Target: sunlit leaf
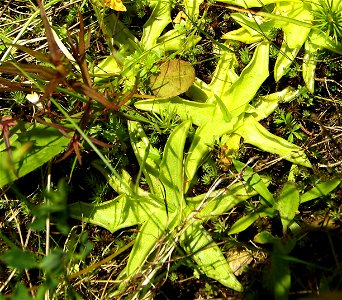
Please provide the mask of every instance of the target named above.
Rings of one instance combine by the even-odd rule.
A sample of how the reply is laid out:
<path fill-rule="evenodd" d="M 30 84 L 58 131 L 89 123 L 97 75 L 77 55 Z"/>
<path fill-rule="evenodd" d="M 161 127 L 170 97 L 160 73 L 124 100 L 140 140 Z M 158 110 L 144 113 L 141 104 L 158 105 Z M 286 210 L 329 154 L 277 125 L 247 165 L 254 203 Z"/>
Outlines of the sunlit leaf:
<path fill-rule="evenodd" d="M 160 197 L 164 197 L 164 189 L 159 178 L 159 167 L 161 160 L 160 154 L 157 149 L 152 146 L 150 142 L 143 129 L 143 126 L 139 122 L 133 121 L 128 121 L 128 127 L 131 143 L 133 150 L 147 182 L 152 193 Z"/>
<path fill-rule="evenodd" d="M 172 3 L 169 1 L 149 1 L 151 6 L 153 7 L 153 10 L 149 17 L 149 18 L 143 27 L 143 34 L 141 40 L 140 45 L 144 50 L 148 50 L 155 46 L 157 42 L 157 40 L 160 36 L 165 28 L 171 21 L 171 7 Z"/>
<path fill-rule="evenodd" d="M 29 173 L 42 165 L 61 153 L 69 143 L 69 138 L 63 136 L 57 129 L 41 124 L 36 124 L 25 130 L 23 126 L 23 132 L 19 133 L 17 138 L 11 145 L 13 154 L 10 161 L 9 159 L 8 152 L 4 150 L 0 152 L 0 165 L 2 166 L 0 169 L 0 187 L 1 187 Z M 3 149 L 2 145 L 3 141 L 0 145 L 0 149 Z"/>
<path fill-rule="evenodd" d="M 192 254 L 192 257 L 198 265 L 200 269 L 205 275 L 218 281 L 224 285 L 238 291 L 242 291 L 243 287 L 234 275 L 229 265 L 218 246 L 212 239 L 209 233 L 205 231 L 201 224 L 198 222 L 193 223 L 185 231 L 180 240 L 181 246 L 185 249 L 187 253 Z"/>
<path fill-rule="evenodd" d="M 341 54 L 342 54 L 342 43 L 335 40 L 326 35 L 325 33 L 317 29 L 313 29 L 310 33 L 309 38 L 311 43 L 317 47 L 324 48 L 336 53 Z"/>
<path fill-rule="evenodd" d="M 236 0 L 220 0 L 219 2 L 225 3 L 228 4 L 240 6 L 248 8 L 255 7 L 261 7 L 275 2 L 275 0 Z"/>
<path fill-rule="evenodd" d="M 191 122 L 188 120 L 179 125 L 171 134 L 165 146 L 164 151 L 163 157 L 160 166 L 160 179 L 164 186 L 165 190 L 167 204 L 170 203 L 179 209 L 179 213 L 181 213 L 185 205 L 184 196 L 184 169 L 183 161 L 184 151 L 184 147 L 189 128 L 190 128 Z"/>
<path fill-rule="evenodd" d="M 222 100 L 231 114 L 234 116 L 238 116 L 242 113 L 246 111 L 247 106 L 253 98 L 259 89 L 262 84 L 269 75 L 268 63 L 269 59 L 269 41 L 264 41 L 258 45 L 249 64 L 244 68 L 239 77 L 224 94 Z"/>
<path fill-rule="evenodd" d="M 113 76 L 117 76 L 120 74 L 121 70 L 117 62 L 113 56 L 108 56 L 108 57 L 101 61 L 94 69 L 94 75 L 96 78 L 98 80 L 102 78 L 107 78 Z"/>
<path fill-rule="evenodd" d="M 222 37 L 224 39 L 239 41 L 244 43 L 249 44 L 258 42 L 263 39 L 263 36 L 261 35 L 251 35 L 251 33 L 246 29 L 242 27 L 236 30 L 230 31 L 224 34 Z"/>
<path fill-rule="evenodd" d="M 317 51 L 318 51 L 320 47 L 311 43 L 308 39 L 305 43 L 305 52 L 302 69 L 303 77 L 304 80 L 307 88 L 308 88 L 309 92 L 314 93 L 315 73 L 317 62 L 318 62 L 317 57 Z"/>
<path fill-rule="evenodd" d="M 285 23 L 280 21 L 276 26 L 281 26 L 284 33 L 282 45 L 278 55 L 274 69 L 274 76 L 276 81 L 279 81 L 296 57 L 299 51 L 307 39 L 311 29 L 310 27 L 306 27 L 290 22 Z M 278 7 L 276 13 L 287 17 L 302 21 L 310 22 L 313 17 L 310 11 L 306 8 L 305 4 L 287 1 L 282 3 L 278 3 Z"/>
<path fill-rule="evenodd" d="M 200 6 L 203 2 L 205 0 L 183 0 L 182 2 L 184 6 L 185 10 L 185 16 L 186 16 L 190 19 L 189 26 L 193 24 L 190 22 L 196 22 L 197 17 L 198 18 Z"/>
<path fill-rule="evenodd" d="M 179 97 L 175 97 L 170 99 L 165 99 L 145 100 L 139 101 L 134 104 L 136 108 L 148 111 L 152 111 L 159 114 L 170 113 L 178 114 L 183 121 L 191 117 L 192 123 L 198 126 L 206 124 L 209 116 L 213 116 L 215 109 L 215 105 L 207 103 L 201 103 L 194 101 L 185 100 Z M 203 111 L 206 111 L 206 114 L 203 114 Z"/>
<path fill-rule="evenodd" d="M 151 215 L 147 220 L 141 227 L 138 235 L 136 239 L 132 250 L 129 257 L 125 271 L 125 276 L 131 276 L 134 272 L 143 267 L 145 261 L 153 248 L 161 237 L 167 227 L 168 219 L 165 210 L 160 210 L 157 215 Z"/>
<path fill-rule="evenodd" d="M 201 126 L 198 127 L 192 141 L 185 163 L 185 169 L 187 178 L 188 180 L 188 185 L 194 177 L 199 166 L 203 163 L 212 147 L 218 139 L 220 137 L 225 134 L 231 133 L 234 129 L 234 127 L 237 123 L 237 118 L 234 118 L 228 123 L 223 119 L 221 111 L 217 108 L 214 113 L 215 116 L 212 118 L 208 118 L 208 121 Z M 203 111 L 203 114 L 207 113 Z"/>
<path fill-rule="evenodd" d="M 213 94 L 216 96 L 208 99 L 207 103 L 216 103 L 216 97 L 222 98 L 229 88 L 237 81 L 239 77 L 234 70 L 238 67 L 238 62 L 236 56 L 234 52 L 227 49 L 222 49 L 220 54 L 220 58 L 213 74 L 211 83 L 209 85 L 211 94 Z M 229 42 L 224 44 L 229 46 Z M 227 109 L 231 109 L 228 106 Z"/>
<path fill-rule="evenodd" d="M 239 182 L 228 187 L 224 189 L 219 189 L 212 192 L 208 198 L 207 193 L 199 195 L 194 197 L 190 197 L 186 198 L 187 203 L 189 208 L 193 210 L 199 210 L 197 217 L 203 222 L 207 221 L 214 216 L 218 216 L 223 214 L 230 210 L 240 203 L 252 197 L 253 196 L 258 195 L 256 191 L 246 186 L 245 182 Z M 270 183 L 270 180 L 268 178 L 262 177 L 263 182 L 267 187 Z M 207 197 L 206 201 L 200 206 L 205 197 Z"/>
<path fill-rule="evenodd" d="M 101 226 L 112 232 L 114 232 L 120 229 L 140 224 L 144 222 L 148 218 L 156 211 L 165 210 L 164 205 L 159 203 L 153 198 L 146 197 L 132 198 L 124 194 L 122 194 L 114 199 L 98 204 L 92 204 L 83 202 L 79 202 L 69 205 L 69 212 L 72 217 L 80 220 Z M 173 209 L 170 205 L 169 210 Z"/>
<path fill-rule="evenodd" d="M 301 195 L 300 199 L 300 203 L 302 203 L 313 200 L 320 197 L 327 195 L 340 185 L 341 181 L 340 179 L 333 179 L 328 181 L 319 183 L 314 187 L 302 195 Z"/>
<path fill-rule="evenodd" d="M 298 94 L 298 90 L 295 90 L 291 87 L 287 87 L 281 91 L 270 94 L 263 96 L 258 97 L 257 100 L 258 101 L 254 111 L 252 113 L 256 120 L 259 121 L 267 117 L 274 112 L 277 107 L 278 107 L 279 103 L 289 102 L 293 100 Z"/>
<path fill-rule="evenodd" d="M 277 238 L 273 236 L 270 232 L 266 231 L 263 231 L 259 233 L 254 237 L 253 241 L 260 244 L 268 244 L 268 243 L 272 244 L 276 242 L 277 240 Z"/>
<path fill-rule="evenodd" d="M 251 213 L 241 218 L 232 225 L 228 232 L 228 234 L 236 234 L 245 230 L 249 227 L 257 220 L 262 217 L 274 217 L 275 215 L 275 210 L 272 208 L 263 208 L 255 213 Z"/>
<path fill-rule="evenodd" d="M 297 189 L 295 184 L 291 182 L 287 182 L 282 189 L 280 194 L 277 200 L 276 205 L 280 215 L 284 233 L 286 232 L 289 225 L 293 220 L 298 210 L 299 204 L 299 192 Z"/>
<path fill-rule="evenodd" d="M 265 151 L 276 154 L 285 159 L 294 163 L 308 167 L 311 167 L 311 163 L 306 156 L 304 151 L 299 147 L 287 141 L 286 140 L 271 133 L 259 123 L 252 117 L 247 117 L 244 121 L 243 126 L 237 128 L 236 133 L 240 135 L 244 138 L 244 142 L 252 144 Z"/>

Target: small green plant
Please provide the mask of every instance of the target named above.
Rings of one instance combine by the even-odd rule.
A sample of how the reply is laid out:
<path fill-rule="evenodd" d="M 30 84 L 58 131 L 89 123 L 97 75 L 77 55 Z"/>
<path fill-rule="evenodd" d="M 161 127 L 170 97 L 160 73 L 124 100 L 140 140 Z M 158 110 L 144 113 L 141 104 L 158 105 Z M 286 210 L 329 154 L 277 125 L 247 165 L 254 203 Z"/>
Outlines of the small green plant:
<path fill-rule="evenodd" d="M 251 55 L 250 51 L 248 47 L 244 48 L 240 50 L 239 51 L 240 58 L 243 64 L 247 65 L 250 61 L 251 57 Z"/>
<path fill-rule="evenodd" d="M 308 88 L 304 86 L 298 85 L 298 95 L 296 99 L 297 102 L 302 105 L 306 107 L 309 107 L 313 105 L 313 100 L 314 102 L 313 96 L 310 94 Z"/>
<path fill-rule="evenodd" d="M 25 103 L 26 99 L 26 95 L 21 91 L 15 91 L 11 93 L 11 97 L 12 96 L 14 101 L 18 104 L 21 105 Z"/>
<path fill-rule="evenodd" d="M 316 8 L 313 13 L 314 17 L 314 22 L 313 20 L 314 27 L 320 30 L 329 37 L 331 37 L 337 42 L 341 42 L 342 38 L 342 5 L 341 1 L 335 0 L 319 0 L 316 4 Z"/>
<path fill-rule="evenodd" d="M 212 184 L 214 180 L 218 177 L 218 169 L 214 160 L 209 160 L 201 166 L 204 174 L 201 177 L 201 182 L 206 185 Z"/>
<path fill-rule="evenodd" d="M 284 75 L 289 77 L 290 78 L 297 78 L 300 73 L 301 68 L 300 67 L 297 63 L 295 63 L 288 68 L 284 70 Z"/>
<path fill-rule="evenodd" d="M 172 272 L 169 277 L 170 281 L 175 282 L 177 282 L 179 280 L 178 276 L 176 272 Z"/>
<path fill-rule="evenodd" d="M 269 54 L 271 59 L 276 59 L 279 53 L 279 48 L 273 44 L 271 44 L 270 47 L 270 54 Z"/>
<path fill-rule="evenodd" d="M 90 200 L 95 203 L 98 203 L 102 201 L 108 191 L 109 187 L 109 186 L 106 182 L 102 182 L 98 177 L 91 173 L 89 175 L 87 174 L 84 179 L 85 183 L 85 185 L 91 192 L 89 199 Z"/>
<path fill-rule="evenodd" d="M 214 227 L 213 231 L 218 234 L 220 235 L 224 233 L 228 230 L 228 226 L 225 218 L 223 218 L 217 217 L 219 218 L 214 218 L 212 221 L 213 227 Z"/>
<path fill-rule="evenodd" d="M 156 132 L 160 134 L 165 134 L 169 133 L 180 123 L 180 119 L 178 115 L 177 115 L 175 111 L 163 111 L 159 115 L 153 112 L 148 115 L 148 117 L 151 129 Z"/>
<path fill-rule="evenodd" d="M 182 54 L 182 58 L 185 59 L 193 64 L 199 63 L 197 59 L 197 55 L 198 56 L 205 53 L 205 49 L 204 49 L 203 45 L 196 45 L 196 46 L 183 52 Z"/>
<path fill-rule="evenodd" d="M 301 125 L 294 119 L 292 113 L 290 112 L 286 113 L 283 111 L 281 109 L 275 118 L 274 123 L 284 128 L 285 133 L 287 136 L 288 141 L 293 142 L 296 137 L 298 140 L 302 140 L 305 138 L 305 134 L 301 131 Z"/>

